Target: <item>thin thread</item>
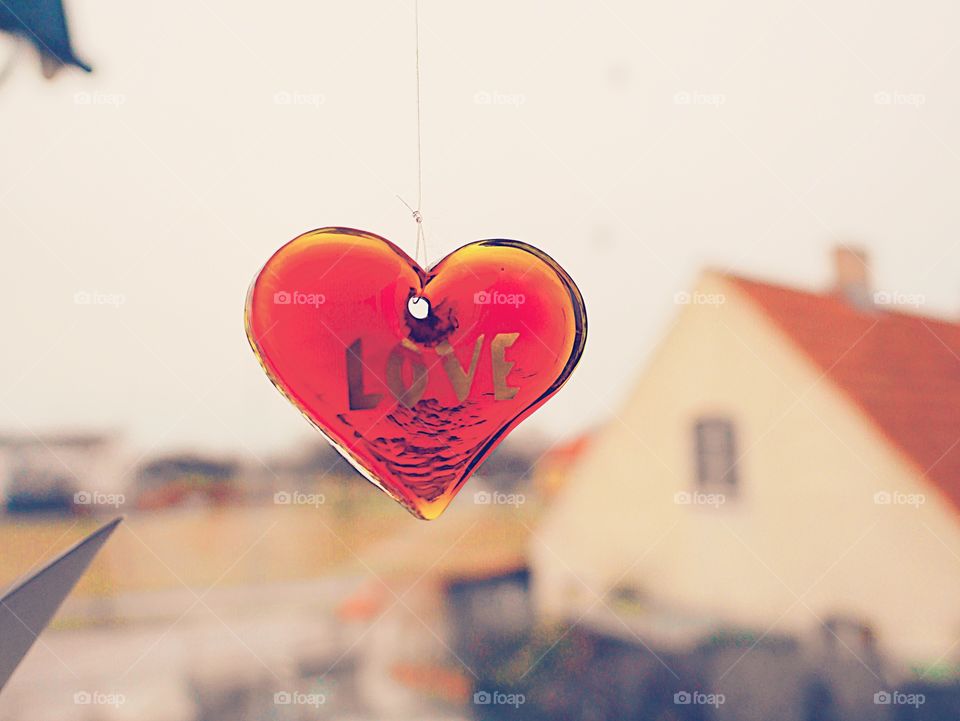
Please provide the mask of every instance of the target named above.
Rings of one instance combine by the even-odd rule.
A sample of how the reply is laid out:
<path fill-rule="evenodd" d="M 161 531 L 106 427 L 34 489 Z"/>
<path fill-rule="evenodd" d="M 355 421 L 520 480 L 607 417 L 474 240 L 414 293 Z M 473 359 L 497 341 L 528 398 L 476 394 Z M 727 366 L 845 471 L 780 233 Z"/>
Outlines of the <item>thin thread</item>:
<path fill-rule="evenodd" d="M 411 213 L 417 227 L 414 257 L 419 264 L 425 265 L 427 261 L 426 234 L 423 225 L 423 218 L 421 210 L 422 200 L 422 142 L 421 119 L 421 90 L 420 67 L 419 0 L 414 0 L 415 40 L 416 96 L 417 111 L 416 115 L 417 135 L 417 198 L 416 207 L 413 207 L 399 195 L 396 196 L 400 201 Z"/>
<path fill-rule="evenodd" d="M 421 93 L 420 60 L 419 5 L 419 0 L 414 0 L 415 40 L 416 90 L 417 116 L 417 201 L 416 208 L 411 212 L 417 225 L 416 255 L 418 262 L 426 264 L 426 240 L 422 222 L 422 142 L 421 119 Z"/>

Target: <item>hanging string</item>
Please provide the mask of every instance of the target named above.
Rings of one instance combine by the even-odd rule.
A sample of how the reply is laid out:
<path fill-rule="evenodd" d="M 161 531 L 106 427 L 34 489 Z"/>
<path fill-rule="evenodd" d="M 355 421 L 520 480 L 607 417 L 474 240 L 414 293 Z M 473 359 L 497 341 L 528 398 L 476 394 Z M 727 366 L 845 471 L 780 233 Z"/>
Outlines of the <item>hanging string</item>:
<path fill-rule="evenodd" d="M 417 261 L 426 264 L 426 241 L 423 229 L 421 209 L 422 205 L 422 142 L 421 119 L 421 89 L 420 66 L 420 45 L 419 0 L 414 0 L 415 38 L 416 95 L 417 105 L 417 165 L 418 185 L 417 206 L 412 216 L 417 224 L 417 238 L 418 252 L 422 251 L 422 259 Z"/>
<path fill-rule="evenodd" d="M 411 213 L 414 220 L 417 224 L 417 233 L 414 259 L 423 266 L 426 262 L 426 236 L 422 225 L 423 219 L 420 210 L 413 207 L 399 195 L 395 195 L 398 199 Z"/>
<path fill-rule="evenodd" d="M 420 54 L 419 11 L 419 0 L 414 0 L 415 40 L 416 94 L 417 156 L 417 198 L 416 207 L 413 207 L 399 195 L 396 196 L 410 212 L 416 224 L 417 229 L 414 259 L 422 265 L 426 265 L 427 260 L 426 234 L 423 226 L 422 205 L 422 148 Z"/>

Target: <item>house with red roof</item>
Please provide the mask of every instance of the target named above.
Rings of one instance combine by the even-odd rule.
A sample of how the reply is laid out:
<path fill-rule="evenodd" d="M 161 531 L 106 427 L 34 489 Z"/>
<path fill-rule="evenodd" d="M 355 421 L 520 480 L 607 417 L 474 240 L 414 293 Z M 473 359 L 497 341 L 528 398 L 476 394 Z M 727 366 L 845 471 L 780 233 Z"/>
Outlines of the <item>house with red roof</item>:
<path fill-rule="evenodd" d="M 816 641 L 862 674 L 876 692 L 890 679 L 940 680 L 960 677 L 960 323 L 917 313 L 922 297 L 872 287 L 866 254 L 843 246 L 834 253 L 835 280 L 829 288 L 810 291 L 714 271 L 705 272 L 692 292 L 678 296 L 679 314 L 623 404 L 580 456 L 530 543 L 535 605 L 545 617 L 615 629 L 652 647 L 681 651 L 720 633 L 742 638 L 743 658 L 764 638 L 776 635 Z"/>

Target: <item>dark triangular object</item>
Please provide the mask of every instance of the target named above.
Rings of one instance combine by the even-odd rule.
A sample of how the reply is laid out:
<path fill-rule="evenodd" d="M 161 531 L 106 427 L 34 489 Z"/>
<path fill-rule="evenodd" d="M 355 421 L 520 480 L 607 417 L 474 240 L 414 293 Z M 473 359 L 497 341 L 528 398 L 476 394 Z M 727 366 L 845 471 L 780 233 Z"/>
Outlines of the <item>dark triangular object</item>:
<path fill-rule="evenodd" d="M 73 65 L 90 72 L 90 66 L 77 57 L 72 47 L 62 0 L 0 0 L 0 30 L 20 35 L 30 41 L 40 53 L 45 65 L 45 73 L 51 73 L 64 65 Z"/>
<path fill-rule="evenodd" d="M 50 621 L 97 553 L 123 518 L 117 518 L 84 539 L 40 570 L 16 585 L 0 599 L 0 691 L 40 634 Z"/>

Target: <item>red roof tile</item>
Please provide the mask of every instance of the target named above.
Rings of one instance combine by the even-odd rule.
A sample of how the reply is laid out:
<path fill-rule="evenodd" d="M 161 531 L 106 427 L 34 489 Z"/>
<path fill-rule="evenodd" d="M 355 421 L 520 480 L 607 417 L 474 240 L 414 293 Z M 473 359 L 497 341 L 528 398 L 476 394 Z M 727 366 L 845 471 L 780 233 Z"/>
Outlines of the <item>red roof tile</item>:
<path fill-rule="evenodd" d="M 726 276 L 771 318 L 819 368 L 821 372 L 857 404 L 892 443 L 914 461 L 919 471 L 960 509 L 960 324 L 881 308 L 861 309 L 835 294 L 817 294 L 732 276 Z"/>
<path fill-rule="evenodd" d="M 585 432 L 578 435 L 572 439 L 557 445 L 547 452 L 541 460 L 541 462 L 564 464 L 575 462 L 581 458 L 594 440 L 592 432 Z"/>
<path fill-rule="evenodd" d="M 425 695 L 455 704 L 462 705 L 468 702 L 471 689 L 471 680 L 462 670 L 436 664 L 423 664 L 419 665 L 407 663 L 395 665 L 392 669 L 392 676 L 399 682 Z"/>

